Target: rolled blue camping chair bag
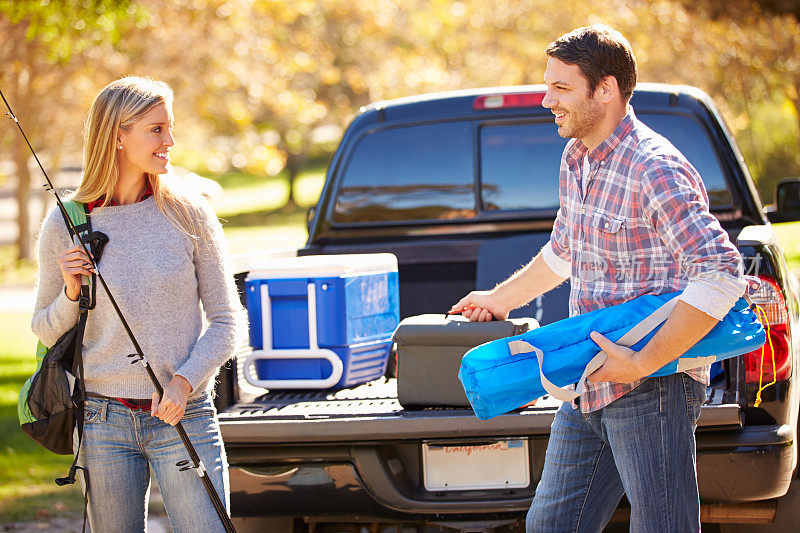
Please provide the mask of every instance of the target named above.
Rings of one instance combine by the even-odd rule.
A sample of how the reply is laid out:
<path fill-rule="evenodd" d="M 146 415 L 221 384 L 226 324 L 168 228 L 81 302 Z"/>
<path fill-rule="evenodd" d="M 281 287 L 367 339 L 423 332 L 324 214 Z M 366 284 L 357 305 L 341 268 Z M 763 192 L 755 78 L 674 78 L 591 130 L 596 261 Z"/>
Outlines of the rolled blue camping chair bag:
<path fill-rule="evenodd" d="M 586 377 L 603 364 L 606 356 L 589 336 L 592 331 L 597 331 L 616 343 L 638 350 L 645 346 L 668 317 L 677 302 L 681 292 L 659 295 L 645 295 L 621 304 L 561 320 L 517 336 L 492 341 L 473 348 L 463 356 L 459 375 L 468 399 L 478 418 L 485 420 L 510 411 L 546 394 L 570 402 L 584 390 Z M 741 298 L 721 321 L 703 338 L 680 357 L 661 368 L 650 376 L 663 376 L 699 367 L 756 350 L 766 342 L 766 335 L 763 327 L 745 299 Z M 577 383 L 577 391 L 566 391 L 562 387 Z"/>

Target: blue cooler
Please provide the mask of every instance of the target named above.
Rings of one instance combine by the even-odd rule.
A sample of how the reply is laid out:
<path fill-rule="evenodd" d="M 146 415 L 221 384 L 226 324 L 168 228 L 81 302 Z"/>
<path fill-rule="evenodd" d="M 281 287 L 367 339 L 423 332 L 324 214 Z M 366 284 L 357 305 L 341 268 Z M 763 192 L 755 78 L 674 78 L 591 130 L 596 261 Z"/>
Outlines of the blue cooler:
<path fill-rule="evenodd" d="M 392 344 L 391 337 L 399 322 L 399 302 L 397 260 L 393 254 L 353 254 L 295 257 L 274 259 L 262 267 L 252 268 L 245 282 L 246 298 L 250 327 L 250 343 L 254 350 L 244 362 L 244 376 L 251 385 L 271 389 L 315 389 L 347 387 L 376 379 L 384 374 Z"/>

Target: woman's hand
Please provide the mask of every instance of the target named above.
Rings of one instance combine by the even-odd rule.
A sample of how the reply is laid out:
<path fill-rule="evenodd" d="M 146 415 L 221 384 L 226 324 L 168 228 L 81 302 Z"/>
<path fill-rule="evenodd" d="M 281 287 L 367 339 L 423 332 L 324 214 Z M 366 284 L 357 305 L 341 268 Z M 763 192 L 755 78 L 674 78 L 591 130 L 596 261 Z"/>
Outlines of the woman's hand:
<path fill-rule="evenodd" d="M 180 421 L 184 414 L 187 401 L 192 388 L 187 379 L 179 375 L 175 375 L 164 390 L 163 397 L 159 400 L 158 393 L 154 393 L 152 397 L 151 416 L 156 417 L 169 424 L 174 426 Z"/>
<path fill-rule="evenodd" d="M 81 280 L 81 275 L 90 275 L 97 272 L 92 266 L 93 265 L 79 244 L 66 250 L 59 256 L 58 261 L 65 284 L 67 297 L 73 301 L 77 301 L 80 294 Z"/>

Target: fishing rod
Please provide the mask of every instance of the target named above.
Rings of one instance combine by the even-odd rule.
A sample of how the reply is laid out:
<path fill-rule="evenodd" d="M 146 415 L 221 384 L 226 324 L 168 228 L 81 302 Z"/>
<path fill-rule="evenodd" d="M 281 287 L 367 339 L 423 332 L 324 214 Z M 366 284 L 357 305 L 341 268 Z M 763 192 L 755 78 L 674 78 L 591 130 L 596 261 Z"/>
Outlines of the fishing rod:
<path fill-rule="evenodd" d="M 110 290 L 102 276 L 94 259 L 82 237 L 75 227 L 64 206 L 55 188 L 22 128 L 20 123 L 0 89 L 0 95 L 8 111 L 5 115 L 15 122 L 44 176 L 46 181 L 45 189 L 52 193 L 62 214 L 69 228 L 77 238 L 80 245 L 91 263 L 102 286 L 117 314 L 137 353 L 128 355 L 129 358 L 135 358 L 131 363 L 140 362 L 144 367 L 160 398 L 163 398 L 163 388 L 158 380 L 114 298 Z M 176 463 L 180 471 L 194 469 L 200 477 L 220 519 L 227 533 L 235 533 L 235 529 L 203 464 L 182 425 L 179 421 L 174 426 L 178 433 L 182 442 L 190 457 L 191 463 L 187 460 L 182 460 Z"/>

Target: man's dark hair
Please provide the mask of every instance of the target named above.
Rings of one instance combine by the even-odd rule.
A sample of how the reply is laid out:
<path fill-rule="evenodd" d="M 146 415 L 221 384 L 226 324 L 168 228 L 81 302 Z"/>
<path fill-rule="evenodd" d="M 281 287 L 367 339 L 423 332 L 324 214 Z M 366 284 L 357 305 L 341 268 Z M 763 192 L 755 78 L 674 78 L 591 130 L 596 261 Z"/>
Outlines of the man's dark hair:
<path fill-rule="evenodd" d="M 597 88 L 603 78 L 610 75 L 616 78 L 621 95 L 626 103 L 630 98 L 636 85 L 637 73 L 636 61 L 629 42 L 620 32 L 606 25 L 599 24 L 576 29 L 562 36 L 548 46 L 545 51 L 548 56 L 553 57 L 567 64 L 578 66 L 588 82 L 591 93 Z"/>

